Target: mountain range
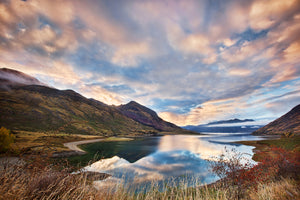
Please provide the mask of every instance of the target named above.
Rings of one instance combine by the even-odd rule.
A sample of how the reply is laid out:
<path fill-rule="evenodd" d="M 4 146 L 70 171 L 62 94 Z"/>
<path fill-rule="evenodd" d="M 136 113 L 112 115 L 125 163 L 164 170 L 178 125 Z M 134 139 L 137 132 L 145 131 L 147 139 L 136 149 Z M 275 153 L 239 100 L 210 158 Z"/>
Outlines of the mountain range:
<path fill-rule="evenodd" d="M 254 135 L 259 135 L 263 134 L 272 135 L 279 135 L 287 133 L 292 133 L 296 135 L 300 135 L 300 104 L 294 107 L 294 108 L 284 115 L 270 123 L 263 127 L 253 132 Z"/>
<path fill-rule="evenodd" d="M 228 124 L 237 123 L 252 122 L 256 120 L 250 119 L 246 119 L 242 120 L 235 118 L 236 119 L 225 120 L 217 121 L 208 123 L 207 125 L 222 124 Z"/>
<path fill-rule="evenodd" d="M 5 68 L 1 68 L 0 73 L 0 125 L 13 130 L 60 132 L 78 134 L 90 134 L 107 136 L 116 135 L 141 135 L 156 134 L 160 132 L 185 133 L 192 133 L 169 122 L 163 120 L 152 110 L 133 101 L 125 105 L 117 106 L 111 106 L 94 99 L 89 99 L 72 90 L 60 90 L 49 87 L 39 81 L 33 77 L 18 71 Z"/>
<path fill-rule="evenodd" d="M 37 131 L 52 132 L 61 132 L 75 134 L 90 134 L 106 136 L 117 135 L 151 135 L 163 132 L 187 134 L 185 133 L 206 132 L 253 132 L 253 134 L 281 134 L 289 132 L 296 134 L 300 134 L 300 105 L 294 107 L 291 111 L 274 121 L 265 126 L 246 125 L 240 126 L 236 123 L 253 122 L 253 119 L 234 119 L 211 122 L 204 125 L 179 127 L 174 124 L 165 121 L 158 116 L 156 112 L 134 101 L 129 102 L 128 104 L 117 106 L 111 106 L 94 99 L 89 99 L 72 90 L 59 90 L 48 86 L 37 79 L 26 74 L 15 70 L 4 68 L 0 68 L 0 125 L 13 130 Z"/>
<path fill-rule="evenodd" d="M 190 125 L 186 126 L 183 126 L 182 128 L 200 133 L 204 132 L 211 133 L 251 133 L 262 127 L 262 125 L 252 125 L 234 126 L 212 126 L 214 127 L 204 125 L 192 126 L 194 125 Z"/>
<path fill-rule="evenodd" d="M 249 122 L 253 122 L 256 120 L 250 119 L 245 119 L 243 120 L 235 118 L 235 119 L 224 120 L 211 122 L 206 124 L 197 125 L 193 125 L 183 126 L 182 128 L 201 133 L 199 132 L 226 133 L 242 133 L 246 132 L 250 133 L 262 127 L 262 125 L 248 125 L 245 123 Z"/>

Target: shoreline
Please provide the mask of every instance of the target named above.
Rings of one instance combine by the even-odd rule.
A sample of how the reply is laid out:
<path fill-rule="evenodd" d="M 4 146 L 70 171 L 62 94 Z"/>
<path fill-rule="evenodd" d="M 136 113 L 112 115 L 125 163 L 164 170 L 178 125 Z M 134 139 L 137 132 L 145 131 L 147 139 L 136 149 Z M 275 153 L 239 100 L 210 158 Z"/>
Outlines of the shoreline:
<path fill-rule="evenodd" d="M 86 144 L 90 143 L 94 143 L 99 142 L 105 140 L 104 138 L 100 138 L 102 139 L 98 139 L 84 140 L 79 141 L 64 143 L 63 145 L 73 151 L 75 151 L 83 153 L 87 153 L 87 152 L 79 148 L 78 145 Z"/>
<path fill-rule="evenodd" d="M 78 145 L 86 144 L 91 143 L 99 142 L 105 140 L 105 138 L 101 138 L 99 139 L 83 140 L 71 142 L 63 143 L 63 145 L 69 149 L 69 151 L 65 151 L 57 152 L 53 153 L 52 156 L 54 158 L 66 157 L 78 155 L 83 155 L 87 153 L 87 152 L 79 148 Z"/>
<path fill-rule="evenodd" d="M 134 140 L 131 138 L 127 138 L 123 137 L 117 138 L 119 137 L 109 137 L 107 138 L 102 138 L 86 140 L 75 141 L 71 142 L 63 143 L 63 145 L 69 149 L 69 150 L 58 152 L 53 153 L 52 156 L 54 158 L 65 157 L 83 155 L 87 153 L 87 152 L 78 147 L 80 145 L 92 143 L 95 143 L 103 141 L 103 142 L 108 141 L 125 141 Z"/>

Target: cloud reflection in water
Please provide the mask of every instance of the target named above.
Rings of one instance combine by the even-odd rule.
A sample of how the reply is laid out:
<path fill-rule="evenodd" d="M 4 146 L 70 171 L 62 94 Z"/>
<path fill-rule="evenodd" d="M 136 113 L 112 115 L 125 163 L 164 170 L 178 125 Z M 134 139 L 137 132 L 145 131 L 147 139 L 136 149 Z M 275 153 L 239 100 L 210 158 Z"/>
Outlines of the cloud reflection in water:
<path fill-rule="evenodd" d="M 210 137 L 200 136 L 174 135 L 167 135 L 160 138 L 157 151 L 147 156 L 140 159 L 134 163 L 130 163 L 124 159 L 116 156 L 98 161 L 89 166 L 83 168 L 88 171 L 96 171 L 111 174 L 112 177 L 104 181 L 95 182 L 95 185 L 99 187 L 108 187 L 111 185 L 115 185 L 119 183 L 134 185 L 135 184 L 144 184 L 151 183 L 151 181 L 166 181 L 172 178 L 181 177 L 188 179 L 194 177 L 202 183 L 210 183 L 216 181 L 217 177 L 212 174 L 209 170 L 209 160 L 223 153 L 225 147 L 230 150 L 230 149 L 234 148 L 239 152 L 252 154 L 252 147 L 241 145 L 237 146 L 232 143 L 222 143 L 214 141 Z"/>

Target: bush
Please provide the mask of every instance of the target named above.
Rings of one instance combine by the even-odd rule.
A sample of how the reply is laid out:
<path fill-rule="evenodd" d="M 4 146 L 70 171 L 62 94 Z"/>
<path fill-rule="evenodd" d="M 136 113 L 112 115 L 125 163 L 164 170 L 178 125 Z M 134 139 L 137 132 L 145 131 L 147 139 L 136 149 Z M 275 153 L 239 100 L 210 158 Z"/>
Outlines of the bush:
<path fill-rule="evenodd" d="M 267 153 L 262 152 L 264 159 L 256 165 L 251 165 L 250 162 L 244 162 L 241 160 L 244 155 L 234 150 L 230 152 L 226 149 L 226 155 L 221 155 L 216 161 L 212 162 L 212 171 L 221 178 L 223 185 L 231 188 L 232 192 L 237 200 L 243 197 L 250 191 L 257 191 L 259 185 L 265 184 L 269 184 L 281 181 L 283 177 L 288 179 L 290 178 L 299 181 L 300 161 L 300 157 L 299 152 L 295 151 L 289 151 L 279 148 L 272 147 L 268 156 L 264 155 Z"/>
<path fill-rule="evenodd" d="M 222 154 L 220 157 L 216 158 L 216 161 L 211 162 L 211 168 L 213 173 L 214 173 L 221 178 L 221 182 L 222 182 L 224 186 L 230 188 L 231 192 L 235 198 L 240 199 L 244 194 L 248 188 L 244 186 L 248 186 L 247 181 L 249 180 L 247 176 L 248 176 L 247 173 L 253 166 L 250 161 L 245 158 L 245 153 L 241 153 L 234 149 L 233 148 L 230 152 L 229 150 L 225 148 L 225 154 Z"/>
<path fill-rule="evenodd" d="M 264 156 L 265 158 L 257 165 L 252 169 L 251 168 L 253 174 L 257 174 L 259 172 L 260 177 L 265 177 L 269 179 L 277 179 L 283 177 L 292 178 L 298 180 L 299 180 L 300 162 L 300 155 L 298 151 L 290 151 L 280 148 L 276 147 L 272 147 L 268 156 Z M 263 152 L 260 154 L 264 154 Z"/>
<path fill-rule="evenodd" d="M 11 132 L 10 130 L 3 127 L 1 127 L 0 130 L 0 152 L 5 152 L 9 150 L 10 149 L 10 145 L 14 142 L 15 138 L 15 137 Z"/>

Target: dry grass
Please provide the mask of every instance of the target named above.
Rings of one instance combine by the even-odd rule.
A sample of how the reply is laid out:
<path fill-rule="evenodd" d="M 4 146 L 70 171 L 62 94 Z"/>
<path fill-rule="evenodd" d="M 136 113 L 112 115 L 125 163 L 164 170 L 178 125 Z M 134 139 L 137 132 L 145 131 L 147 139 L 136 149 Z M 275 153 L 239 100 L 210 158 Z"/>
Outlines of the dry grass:
<path fill-rule="evenodd" d="M 0 200 L 4 200 L 16 199 L 20 200 L 35 199 L 89 199 L 112 200 L 175 200 L 188 199 L 220 200 L 249 199 L 253 200 L 260 199 L 264 200 L 279 199 L 300 199 L 299 180 L 294 172 L 298 167 L 298 155 L 294 158 L 293 153 L 289 152 L 279 151 L 284 158 L 289 165 L 283 165 L 282 159 L 275 159 L 274 162 L 263 162 L 261 163 L 269 178 L 258 181 L 254 181 L 255 184 L 244 184 L 242 191 L 240 184 L 234 184 L 233 180 L 228 176 L 217 183 L 205 186 L 200 186 L 201 182 L 196 178 L 183 180 L 179 183 L 175 181 L 171 181 L 162 185 L 154 181 L 150 187 L 145 188 L 145 186 L 130 188 L 121 184 L 114 184 L 113 187 L 95 187 L 95 177 L 100 174 L 89 174 L 85 173 L 77 174 L 71 174 L 74 168 L 68 168 L 68 163 L 63 163 L 62 160 L 56 165 L 46 157 L 39 155 L 30 155 L 21 157 L 23 162 L 0 162 Z M 284 169 L 284 173 L 278 169 L 276 174 L 271 173 L 277 162 L 279 169 Z M 254 167 L 249 170 L 256 177 L 261 176 Z M 251 181 L 250 177 L 248 173 L 247 180 Z M 244 176 L 238 176 L 233 178 L 238 179 Z M 194 185 L 197 187 L 189 187 L 189 185 Z"/>
<path fill-rule="evenodd" d="M 38 160 L 35 162 L 24 162 L 24 160 L 15 162 L 10 162 L 9 160 L 6 162 L 2 161 L 0 169 L 0 199 L 10 200 L 11 199 L 59 199 L 94 199 L 97 191 L 88 181 L 86 173 L 80 176 L 70 174 L 67 169 L 59 170 L 54 166 L 50 165 L 46 166 L 42 165 L 43 160 Z"/>
<path fill-rule="evenodd" d="M 105 138 L 103 141 L 111 142 L 124 141 L 132 141 L 133 139 L 132 138 L 120 137 L 107 137 L 109 138 Z"/>
<path fill-rule="evenodd" d="M 86 199 L 117 200 L 126 199 L 130 200 L 139 199 L 143 200 L 160 199 L 221 199 L 232 199 L 228 190 L 223 188 L 213 187 L 199 187 L 195 188 L 187 187 L 187 184 L 183 182 L 179 187 L 166 187 L 162 190 L 154 181 L 149 189 L 145 192 L 136 193 L 134 190 L 123 187 L 121 184 L 113 188 L 98 190 L 94 187 L 93 183 L 86 174 L 76 175 L 69 174 L 68 169 L 58 171 L 51 166 L 39 167 L 35 163 L 27 164 L 22 163 L 20 165 L 5 163 L 0 170 L 0 195 L 1 193 L 0 199 L 10 200 L 11 199 L 16 199 L 20 200 L 25 199 Z M 144 188 L 138 190 L 142 191 Z"/>
<path fill-rule="evenodd" d="M 253 191 L 252 190 L 250 194 L 249 193 L 250 199 L 257 200 L 291 200 L 300 199 L 299 187 L 295 182 L 294 180 L 287 178 L 286 178 L 279 181 L 266 184 L 262 184 L 262 183 L 258 185 L 258 189 L 257 191 Z"/>
<path fill-rule="evenodd" d="M 166 200 L 197 199 L 214 200 L 222 200 L 237 199 L 233 190 L 236 188 L 226 186 L 221 182 L 212 185 L 199 187 L 188 187 L 187 181 L 184 181 L 176 187 L 165 185 L 163 189 L 159 187 L 157 183 L 153 182 L 150 188 L 147 189 L 147 192 L 140 192 L 138 193 L 131 189 L 125 188 L 121 184 L 109 189 L 96 189 L 92 182 L 86 174 L 76 175 L 70 174 L 67 169 L 59 171 L 50 166 L 36 168 L 34 163 L 28 164 L 14 165 L 7 163 L 0 170 L 0 199 L 10 200 L 11 199 L 19 199 L 17 200 L 28 199 L 88 199 L 115 200 L 157 200 L 155 199 Z M 295 199 L 299 198 L 299 189 L 297 184 L 291 179 L 282 179 L 282 180 L 259 185 L 257 190 L 249 191 L 243 199 Z"/>
<path fill-rule="evenodd" d="M 14 135 L 16 136 L 15 142 L 11 145 L 12 149 L 12 151 L 16 154 L 29 153 L 34 154 L 32 153 L 37 153 L 50 154 L 54 152 L 66 151 L 70 150 L 64 146 L 63 147 L 63 143 L 84 140 L 100 138 L 99 136 L 91 135 L 81 135 L 61 133 L 45 132 L 41 132 L 19 131 L 14 131 Z"/>

